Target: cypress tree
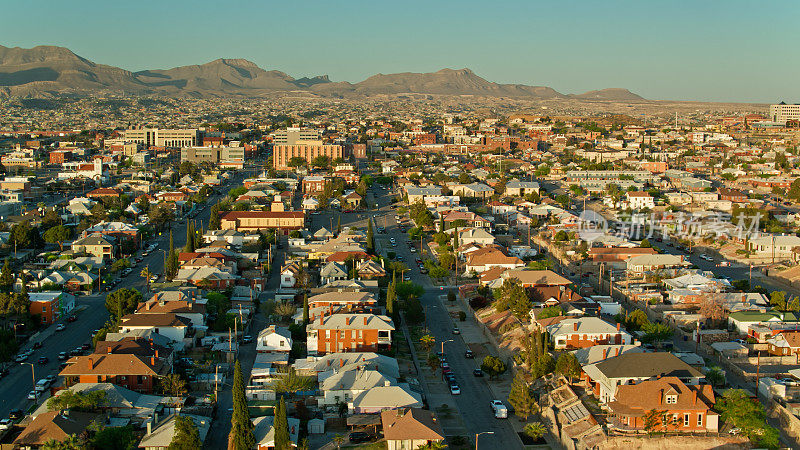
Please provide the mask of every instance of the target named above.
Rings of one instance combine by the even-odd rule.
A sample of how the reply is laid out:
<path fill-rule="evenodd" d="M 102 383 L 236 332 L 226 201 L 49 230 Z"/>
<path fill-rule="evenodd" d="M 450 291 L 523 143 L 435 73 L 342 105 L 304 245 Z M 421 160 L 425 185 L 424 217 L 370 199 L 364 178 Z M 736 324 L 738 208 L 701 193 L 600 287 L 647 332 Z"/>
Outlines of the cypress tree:
<path fill-rule="evenodd" d="M 531 415 L 535 413 L 538 408 L 538 406 L 532 397 L 528 386 L 523 377 L 522 372 L 518 372 L 513 381 L 508 399 L 509 403 L 514 407 L 517 416 L 526 420 Z"/>
<path fill-rule="evenodd" d="M 8 258 L 4 262 L 2 269 L 0 272 L 0 287 L 3 291 L 10 292 L 13 288 L 14 280 L 14 276 L 11 270 L 10 264 Z"/>
<path fill-rule="evenodd" d="M 458 230 L 457 226 L 454 230 L 453 237 L 453 246 L 456 253 L 457 255 L 457 250 L 459 246 Z"/>
<path fill-rule="evenodd" d="M 387 313 L 390 317 L 394 315 L 395 310 L 394 306 L 394 302 L 396 295 L 395 288 L 396 290 L 396 272 L 397 271 L 393 272 L 393 277 L 392 281 L 389 286 L 387 291 L 386 304 Z"/>
<path fill-rule="evenodd" d="M 201 232 L 197 233 L 196 229 L 196 225 L 193 220 L 192 228 L 194 240 L 194 245 L 195 249 L 200 248 L 201 246 L 202 236 L 205 234 L 202 230 L 202 224 L 201 227 Z"/>
<path fill-rule="evenodd" d="M 194 228 L 194 222 L 188 222 L 186 229 L 186 243 L 184 249 L 185 252 L 190 253 L 195 251 L 195 244 L 196 234 Z"/>
<path fill-rule="evenodd" d="M 275 412 L 274 423 L 273 421 L 274 429 L 274 448 L 277 450 L 289 450 L 291 446 L 285 401 L 282 396 Z"/>
<path fill-rule="evenodd" d="M 309 312 L 308 295 L 304 293 L 303 306 L 303 322 L 306 326 L 309 322 Z"/>
<path fill-rule="evenodd" d="M 233 410 L 231 422 L 231 429 L 228 441 L 228 450 L 251 450 L 256 444 L 253 432 L 254 428 L 249 415 L 241 366 L 238 358 L 235 365 L 232 393 Z"/>
<path fill-rule="evenodd" d="M 208 226 L 208 230 L 216 230 L 220 229 L 221 225 L 221 221 L 219 216 L 220 210 L 219 204 L 216 204 L 211 207 L 210 212 L 210 216 Z"/>
<path fill-rule="evenodd" d="M 373 230 L 372 221 L 370 218 L 368 221 L 367 237 L 366 238 L 367 240 L 366 245 L 368 253 L 373 254 L 374 252 L 374 237 Z"/>
<path fill-rule="evenodd" d="M 337 216 L 337 224 L 336 235 L 338 236 L 341 232 L 341 216 Z"/>
<path fill-rule="evenodd" d="M 165 267 L 165 274 L 170 281 L 177 274 L 178 262 L 178 257 L 174 245 L 173 233 L 170 229 L 169 250 Z"/>

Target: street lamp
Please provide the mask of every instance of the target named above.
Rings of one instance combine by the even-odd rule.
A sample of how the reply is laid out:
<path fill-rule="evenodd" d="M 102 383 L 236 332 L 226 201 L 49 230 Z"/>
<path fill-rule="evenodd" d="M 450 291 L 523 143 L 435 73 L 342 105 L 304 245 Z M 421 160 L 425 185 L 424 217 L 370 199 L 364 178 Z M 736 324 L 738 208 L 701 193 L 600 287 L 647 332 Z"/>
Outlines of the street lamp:
<path fill-rule="evenodd" d="M 486 431 L 484 432 L 476 433 L 475 438 L 475 450 L 478 450 L 478 437 L 483 434 L 495 434 L 495 432 L 491 431 Z"/>
<path fill-rule="evenodd" d="M 35 371 L 35 367 L 33 363 L 23 362 L 19 363 L 22 365 L 24 365 L 26 364 L 31 366 L 32 376 L 32 382 L 34 393 L 35 391 L 36 386 Z"/>
<path fill-rule="evenodd" d="M 454 340 L 453 339 L 449 339 L 441 342 L 441 353 L 444 354 L 444 344 L 447 342 L 454 342 Z"/>

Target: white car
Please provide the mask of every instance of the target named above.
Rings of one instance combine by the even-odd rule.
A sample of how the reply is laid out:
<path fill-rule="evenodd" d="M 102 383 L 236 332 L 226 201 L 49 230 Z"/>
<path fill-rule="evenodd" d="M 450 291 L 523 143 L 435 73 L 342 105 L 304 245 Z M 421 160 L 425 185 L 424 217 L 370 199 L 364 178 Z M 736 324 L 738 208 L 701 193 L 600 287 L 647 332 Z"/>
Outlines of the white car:
<path fill-rule="evenodd" d="M 55 331 L 61 331 L 65 330 L 66 326 L 62 323 L 61 323 L 56 326 Z"/>
<path fill-rule="evenodd" d="M 723 261 L 719 263 L 720 268 L 721 267 L 728 267 L 732 264 L 728 261 Z"/>
<path fill-rule="evenodd" d="M 29 400 L 37 400 L 37 392 L 35 391 L 30 391 L 26 398 Z"/>
<path fill-rule="evenodd" d="M 13 421 L 10 419 L 7 418 L 5 419 L 0 420 L 0 430 L 4 430 L 8 429 L 13 425 Z"/>

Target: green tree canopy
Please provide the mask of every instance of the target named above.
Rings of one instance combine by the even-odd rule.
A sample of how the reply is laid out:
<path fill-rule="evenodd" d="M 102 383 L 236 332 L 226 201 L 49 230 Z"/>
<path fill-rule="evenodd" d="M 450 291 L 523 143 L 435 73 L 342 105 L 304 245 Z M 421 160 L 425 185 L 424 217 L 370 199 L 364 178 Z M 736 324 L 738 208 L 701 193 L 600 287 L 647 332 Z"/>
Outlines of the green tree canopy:
<path fill-rule="evenodd" d="M 172 440 L 167 448 L 169 450 L 197 450 L 202 448 L 203 444 L 199 436 L 198 428 L 192 419 L 187 416 L 179 416 L 181 415 L 175 417 L 175 431 Z"/>

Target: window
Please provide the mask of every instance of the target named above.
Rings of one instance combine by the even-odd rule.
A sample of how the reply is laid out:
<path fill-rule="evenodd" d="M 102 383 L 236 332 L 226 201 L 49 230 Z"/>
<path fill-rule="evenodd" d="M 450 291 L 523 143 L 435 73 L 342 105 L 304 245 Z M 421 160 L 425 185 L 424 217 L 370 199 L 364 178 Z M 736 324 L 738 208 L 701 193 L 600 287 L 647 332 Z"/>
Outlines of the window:
<path fill-rule="evenodd" d="M 667 395 L 666 398 L 665 403 L 668 404 L 676 404 L 677 402 L 677 395 Z"/>
<path fill-rule="evenodd" d="M 677 414 L 673 414 L 672 417 L 672 424 L 677 426 L 678 416 Z"/>
<path fill-rule="evenodd" d="M 688 413 L 684 413 L 684 426 L 687 427 L 689 426 L 690 422 L 690 414 Z"/>
<path fill-rule="evenodd" d="M 698 427 L 702 427 L 703 425 L 703 415 L 702 413 L 698 413 L 697 418 L 697 425 Z"/>

